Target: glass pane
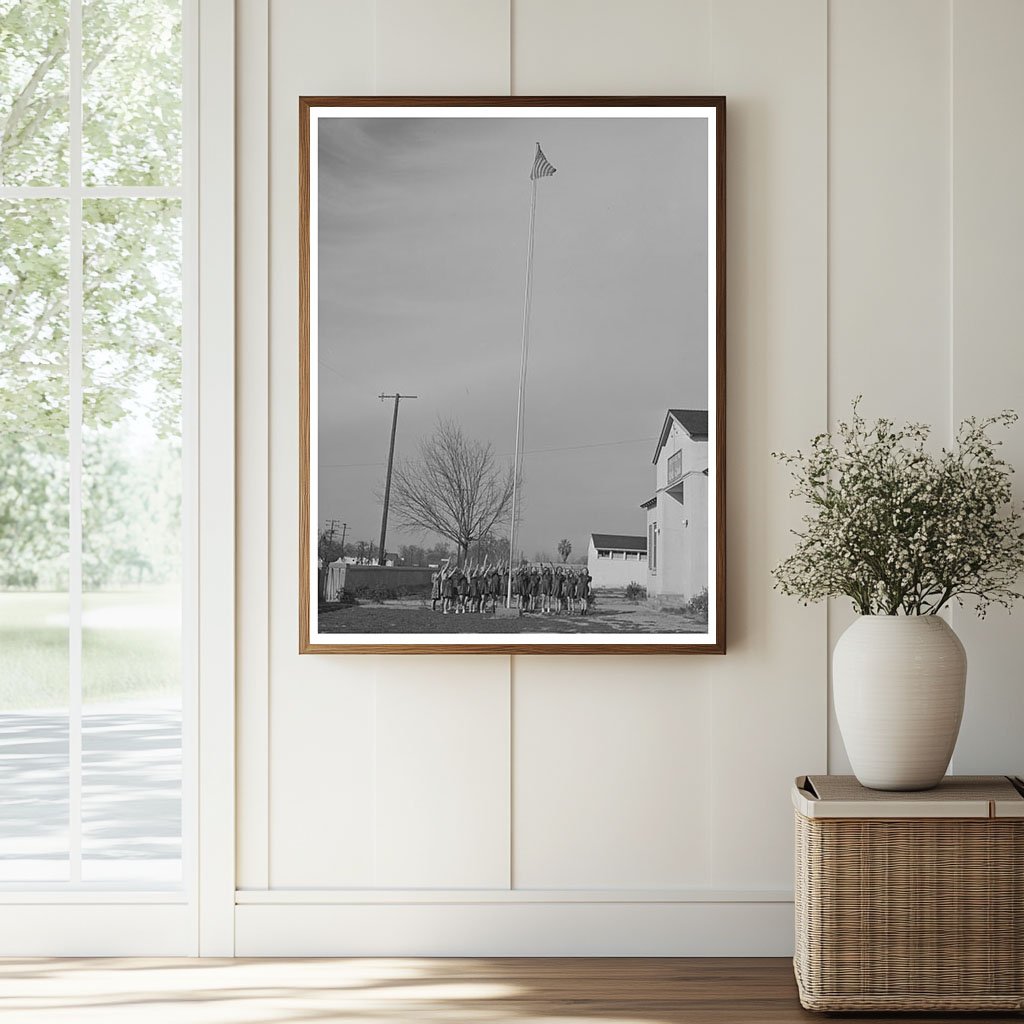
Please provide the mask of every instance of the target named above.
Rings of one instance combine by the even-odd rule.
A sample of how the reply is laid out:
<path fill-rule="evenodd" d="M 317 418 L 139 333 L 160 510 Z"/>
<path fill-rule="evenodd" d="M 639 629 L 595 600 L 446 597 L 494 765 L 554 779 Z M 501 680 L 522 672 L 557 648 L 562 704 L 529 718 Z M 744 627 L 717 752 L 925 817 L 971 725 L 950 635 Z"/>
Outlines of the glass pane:
<path fill-rule="evenodd" d="M 182 0 L 83 0 L 83 172 L 85 184 L 152 185 L 174 186 L 181 181 L 182 109 Z"/>
<path fill-rule="evenodd" d="M 68 453 L 68 289 L 67 206 L 62 200 L 0 200 L 0 881 L 68 879 L 68 872 Z"/>
<path fill-rule="evenodd" d="M 88 200 L 84 205 L 83 496 L 83 881 L 180 882 L 181 864 L 181 217 L 178 201 L 138 199 Z"/>
<path fill-rule="evenodd" d="M 68 119 L 69 113 L 68 0 L 0 0 L 0 185 L 66 185 L 68 176 Z"/>

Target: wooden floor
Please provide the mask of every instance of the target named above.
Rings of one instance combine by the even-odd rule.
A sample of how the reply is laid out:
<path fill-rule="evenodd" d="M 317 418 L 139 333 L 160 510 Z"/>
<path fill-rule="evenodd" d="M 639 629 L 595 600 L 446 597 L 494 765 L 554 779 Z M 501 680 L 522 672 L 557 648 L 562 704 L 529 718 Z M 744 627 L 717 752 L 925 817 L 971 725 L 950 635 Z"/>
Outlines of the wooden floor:
<path fill-rule="evenodd" d="M 711 1024 L 802 1022 L 830 1019 L 799 1008 L 789 960 L 782 959 L 403 959 L 199 960 L 177 959 L 0 959 L 0 1023 L 9 1024 L 315 1024 L 338 1021 L 360 1024 L 455 1022 L 470 1024 Z M 922 1024 L 935 1021 L 972 1020 L 1021 1024 L 1022 1015 L 850 1015 L 850 1021 L 902 1020 Z"/>

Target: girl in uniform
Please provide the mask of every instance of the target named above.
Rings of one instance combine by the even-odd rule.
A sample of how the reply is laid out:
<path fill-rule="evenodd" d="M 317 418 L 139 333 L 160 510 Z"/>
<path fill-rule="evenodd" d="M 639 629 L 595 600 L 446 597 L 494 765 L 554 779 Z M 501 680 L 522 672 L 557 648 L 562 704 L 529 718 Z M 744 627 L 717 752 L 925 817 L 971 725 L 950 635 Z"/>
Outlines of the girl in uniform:
<path fill-rule="evenodd" d="M 542 614 L 550 614 L 552 581 L 551 571 L 548 567 L 544 567 L 540 572 L 539 588 Z"/>
<path fill-rule="evenodd" d="M 488 577 L 488 588 L 487 592 L 490 599 L 491 611 L 496 612 L 497 602 L 503 593 L 501 587 L 501 574 L 496 566 L 491 571 Z"/>
<path fill-rule="evenodd" d="M 583 569 L 580 574 L 581 584 L 581 615 L 587 615 L 591 596 L 591 584 L 592 578 L 587 569 Z"/>
<path fill-rule="evenodd" d="M 551 585 L 551 602 L 553 610 L 555 614 L 560 614 L 562 610 L 564 576 L 561 567 L 557 567 L 555 571 Z"/>
<path fill-rule="evenodd" d="M 456 591 L 454 575 L 456 570 L 452 570 L 443 576 L 442 587 L 442 606 L 443 614 L 449 614 L 450 611 L 454 611 Z"/>
<path fill-rule="evenodd" d="M 582 594 L 582 583 L 578 571 L 573 578 L 573 612 L 574 614 L 578 613 L 580 606 L 580 601 Z"/>

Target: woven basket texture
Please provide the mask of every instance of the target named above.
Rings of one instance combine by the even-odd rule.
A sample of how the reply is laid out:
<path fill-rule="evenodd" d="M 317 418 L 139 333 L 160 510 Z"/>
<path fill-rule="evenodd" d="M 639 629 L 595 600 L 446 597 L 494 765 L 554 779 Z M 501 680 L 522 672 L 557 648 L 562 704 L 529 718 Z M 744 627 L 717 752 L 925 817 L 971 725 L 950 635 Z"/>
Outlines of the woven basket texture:
<path fill-rule="evenodd" d="M 1024 1009 L 1024 819 L 812 819 L 796 813 L 796 940 L 795 969 L 802 1005 L 807 1009 L 831 1011 Z"/>

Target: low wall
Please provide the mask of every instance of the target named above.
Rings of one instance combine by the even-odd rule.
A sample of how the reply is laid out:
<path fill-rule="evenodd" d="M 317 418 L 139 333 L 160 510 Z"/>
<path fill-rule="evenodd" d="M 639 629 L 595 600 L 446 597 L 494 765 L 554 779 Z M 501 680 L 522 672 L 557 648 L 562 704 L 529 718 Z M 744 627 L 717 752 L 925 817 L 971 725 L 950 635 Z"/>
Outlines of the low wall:
<path fill-rule="evenodd" d="M 647 588 L 648 580 L 647 560 L 632 559 L 632 560 L 590 557 L 588 561 L 588 568 L 592 578 L 592 588 L 596 590 L 606 588 L 623 588 L 633 582 Z"/>
<path fill-rule="evenodd" d="M 324 598 L 329 602 L 335 602 L 343 591 L 353 595 L 362 589 L 373 590 L 381 588 L 410 591 L 429 595 L 432 574 L 435 570 L 428 567 L 408 567 L 365 565 L 330 565 Z"/>

